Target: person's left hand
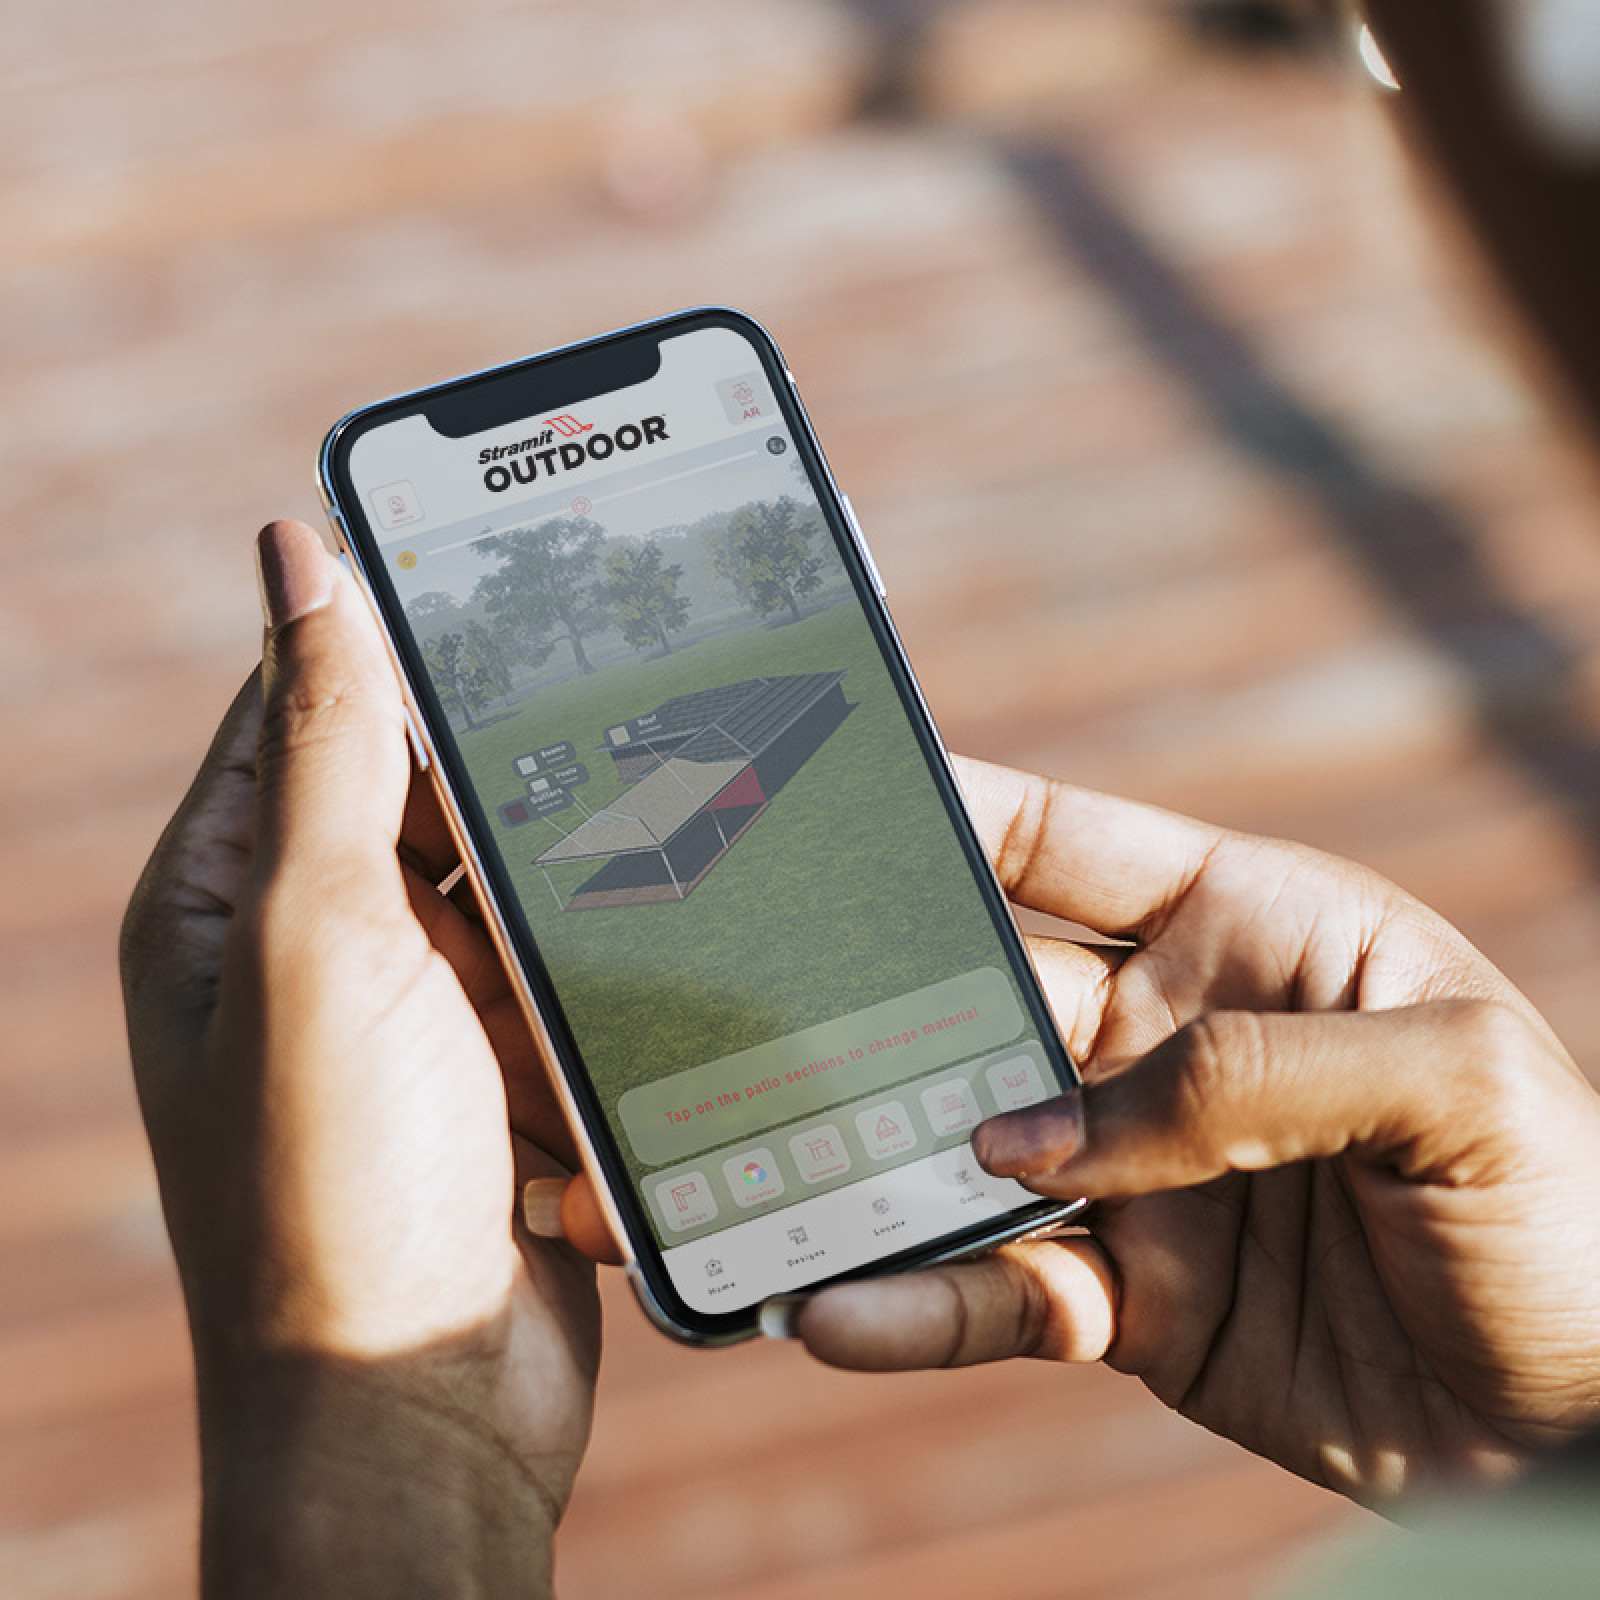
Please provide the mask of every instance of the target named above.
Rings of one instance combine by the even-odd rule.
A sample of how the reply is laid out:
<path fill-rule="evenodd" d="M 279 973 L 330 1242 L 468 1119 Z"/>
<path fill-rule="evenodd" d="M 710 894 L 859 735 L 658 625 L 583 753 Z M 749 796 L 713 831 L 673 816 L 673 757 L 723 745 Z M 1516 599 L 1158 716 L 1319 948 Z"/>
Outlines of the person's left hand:
<path fill-rule="evenodd" d="M 523 1182 L 577 1165 L 559 1115 L 537 1090 L 541 1072 L 499 960 L 479 926 L 436 890 L 454 856 L 432 795 L 412 778 L 398 683 L 358 593 L 308 526 L 284 523 L 263 530 L 259 551 L 268 628 L 263 674 L 235 700 L 195 783 L 148 865 L 123 926 L 123 971 L 134 1067 L 195 1342 L 205 1480 L 202 1554 L 207 1593 L 465 1593 L 469 1574 L 522 1595 L 549 1586 L 549 1541 L 587 1438 L 600 1331 L 591 1268 L 571 1247 L 530 1236 L 513 1201 Z"/>

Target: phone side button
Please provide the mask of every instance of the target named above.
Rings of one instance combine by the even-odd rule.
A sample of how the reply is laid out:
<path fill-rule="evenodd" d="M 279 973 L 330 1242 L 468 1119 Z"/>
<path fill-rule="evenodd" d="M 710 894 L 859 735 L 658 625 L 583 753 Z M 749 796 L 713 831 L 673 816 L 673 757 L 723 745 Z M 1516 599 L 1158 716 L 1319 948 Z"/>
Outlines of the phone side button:
<path fill-rule="evenodd" d="M 403 707 L 407 734 L 419 772 L 426 772 L 432 767 L 431 759 L 409 707 Z"/>
<path fill-rule="evenodd" d="M 886 589 L 852 503 L 848 494 L 841 492 L 841 497 L 852 536 L 866 566 L 874 588 L 880 599 L 886 599 Z"/>

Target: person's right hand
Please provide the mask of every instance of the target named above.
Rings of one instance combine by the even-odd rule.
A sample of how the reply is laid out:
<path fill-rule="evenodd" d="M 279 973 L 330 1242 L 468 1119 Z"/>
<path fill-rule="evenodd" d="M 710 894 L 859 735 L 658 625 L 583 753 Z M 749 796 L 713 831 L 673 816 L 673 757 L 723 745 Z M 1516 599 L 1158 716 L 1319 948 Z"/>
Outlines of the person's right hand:
<path fill-rule="evenodd" d="M 1123 951 L 1036 940 L 1034 952 L 1064 1034 L 1087 1078 L 1083 1091 L 988 1122 L 973 1139 L 983 1164 L 1046 1195 L 1093 1199 L 1087 1234 L 1011 1246 L 980 1262 L 830 1289 L 801 1306 L 793 1330 L 824 1361 L 868 1370 L 963 1364 L 1023 1354 L 1070 1361 L 1108 1360 L 1186 1415 L 1307 1477 L 1373 1502 L 1439 1477 L 1496 1479 L 1600 1418 L 1600 1100 L 1529 1002 L 1450 926 L 1376 875 L 1308 849 L 1239 835 L 1015 772 L 967 764 L 962 778 L 1006 890 L 1016 901 L 1134 942 Z"/>

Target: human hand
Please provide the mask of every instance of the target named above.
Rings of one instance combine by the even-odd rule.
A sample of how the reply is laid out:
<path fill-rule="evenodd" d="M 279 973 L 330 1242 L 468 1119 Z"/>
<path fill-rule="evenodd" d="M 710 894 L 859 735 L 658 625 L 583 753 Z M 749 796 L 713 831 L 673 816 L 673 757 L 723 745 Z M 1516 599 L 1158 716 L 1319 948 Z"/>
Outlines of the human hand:
<path fill-rule="evenodd" d="M 262 533 L 259 551 L 268 628 L 263 672 L 235 700 L 195 783 L 148 865 L 123 926 L 124 984 L 134 1067 L 195 1342 L 204 1474 L 203 1565 L 207 1591 L 228 1594 L 542 1593 L 549 1585 L 549 1541 L 587 1438 L 600 1331 L 591 1268 L 571 1247 L 531 1237 L 513 1210 L 520 1182 L 577 1165 L 559 1116 L 537 1091 L 541 1072 L 500 963 L 479 926 L 436 890 L 454 855 L 428 786 L 412 782 L 398 683 L 358 593 L 308 526 L 277 523 Z"/>
<path fill-rule="evenodd" d="M 962 779 L 1005 888 L 1015 901 L 1134 942 L 1125 950 L 1034 940 L 1033 951 L 1064 1036 L 1087 1079 L 1083 1091 L 990 1121 L 973 1138 L 981 1162 L 1047 1196 L 1092 1198 L 1088 1233 L 1008 1247 L 977 1263 L 829 1289 L 800 1308 L 793 1329 L 818 1357 L 841 1366 L 878 1369 L 965 1364 L 1016 1355 L 1108 1363 L 1141 1378 L 1168 1405 L 1302 1475 L 1373 1503 L 1439 1478 L 1495 1479 L 1595 1423 L 1600 1402 L 1600 1101 L 1530 1003 L 1448 924 L 1372 873 L 1301 847 L 1222 832 L 1185 819 L 996 768 L 966 763 Z"/>

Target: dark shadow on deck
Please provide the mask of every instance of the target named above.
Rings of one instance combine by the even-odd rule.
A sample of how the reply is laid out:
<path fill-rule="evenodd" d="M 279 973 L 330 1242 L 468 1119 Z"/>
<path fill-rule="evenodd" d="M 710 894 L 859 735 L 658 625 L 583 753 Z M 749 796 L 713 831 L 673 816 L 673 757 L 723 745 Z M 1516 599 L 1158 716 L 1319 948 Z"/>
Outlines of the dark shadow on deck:
<path fill-rule="evenodd" d="M 1228 444 L 1306 498 L 1364 569 L 1369 579 L 1428 644 L 1456 668 L 1472 693 L 1480 726 L 1498 748 L 1565 804 L 1600 857 L 1600 741 L 1574 724 L 1568 707 L 1577 662 L 1561 641 L 1501 593 L 1466 523 L 1454 511 L 1382 473 L 1332 422 L 1316 413 L 1163 257 L 1078 154 L 1061 145 L 993 139 L 990 152 L 1014 179 L 1075 265 L 1097 282 L 1140 332 L 1150 355 L 1191 391 Z M 923 116 L 919 92 L 920 45 L 949 0 L 852 0 L 852 8 L 875 36 L 875 63 L 863 86 L 861 114 L 914 122 Z M 1321 39 L 1314 31 L 1299 42 L 1312 49 Z"/>
<path fill-rule="evenodd" d="M 1243 334 L 1226 324 L 1140 232 L 1082 159 L 1056 146 L 1000 145 L 996 152 L 1051 227 L 1060 245 L 1139 328 L 1148 351 L 1201 402 L 1219 432 L 1235 449 L 1290 485 L 1319 511 L 1325 525 L 1361 563 L 1370 581 L 1471 687 L 1481 726 L 1500 748 L 1567 804 L 1600 851 L 1600 741 L 1571 725 L 1565 707 L 1577 661 L 1560 641 L 1503 595 L 1479 552 L 1469 525 L 1445 507 L 1379 471 L 1352 442 L 1271 372 Z"/>

